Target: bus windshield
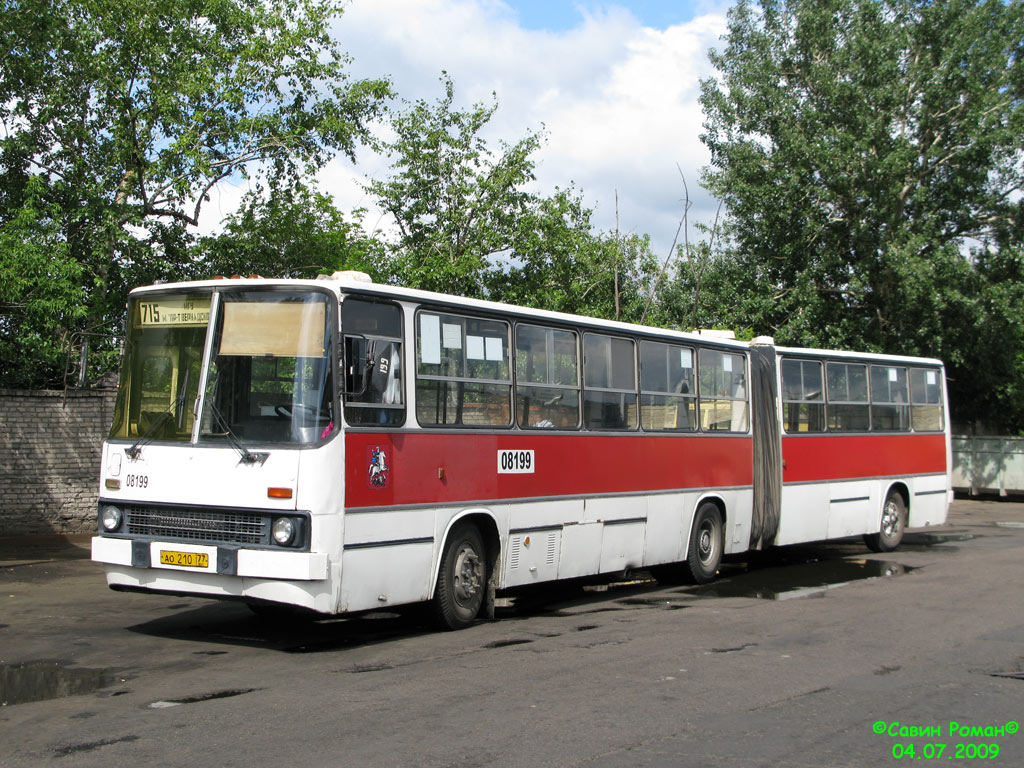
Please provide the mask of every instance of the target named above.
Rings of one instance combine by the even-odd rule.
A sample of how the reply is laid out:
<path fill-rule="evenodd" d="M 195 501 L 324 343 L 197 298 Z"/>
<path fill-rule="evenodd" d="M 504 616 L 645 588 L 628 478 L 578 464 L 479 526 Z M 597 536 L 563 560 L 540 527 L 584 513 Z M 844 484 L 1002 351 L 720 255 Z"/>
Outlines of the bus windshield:
<path fill-rule="evenodd" d="M 327 438 L 334 430 L 334 379 L 330 362 L 332 342 L 326 294 L 306 291 L 254 290 L 221 292 L 210 324 L 211 295 L 146 295 L 132 301 L 119 400 L 111 436 L 145 441 L 191 441 L 208 326 L 213 337 L 197 439 L 201 443 L 306 445 Z"/>
<path fill-rule="evenodd" d="M 198 392 L 202 360 L 211 304 L 211 294 L 151 294 L 130 301 L 128 325 L 118 398 L 110 437 L 127 439 L 189 441 L 193 430 L 193 407 Z"/>

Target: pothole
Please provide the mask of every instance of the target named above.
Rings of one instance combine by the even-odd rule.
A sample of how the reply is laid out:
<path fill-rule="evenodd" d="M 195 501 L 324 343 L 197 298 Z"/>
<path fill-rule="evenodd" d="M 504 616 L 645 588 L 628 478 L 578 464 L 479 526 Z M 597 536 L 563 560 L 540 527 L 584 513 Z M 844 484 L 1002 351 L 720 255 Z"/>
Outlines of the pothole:
<path fill-rule="evenodd" d="M 511 638 L 507 639 L 499 640 L 488 643 L 483 647 L 490 649 L 506 647 L 525 644 L 533 642 L 533 639 L 523 638 Z"/>
<path fill-rule="evenodd" d="M 256 691 L 261 689 L 255 688 L 248 688 L 246 689 L 232 689 L 219 691 L 177 699 L 163 700 L 154 702 L 149 705 L 150 708 L 166 708 L 237 696 Z"/>
<path fill-rule="evenodd" d="M 687 603 L 688 599 L 672 596 L 658 596 L 654 597 L 633 597 L 616 600 L 616 603 L 624 605 L 662 608 L 668 610 L 676 610 L 688 607 Z"/>
<path fill-rule="evenodd" d="M 0 705 L 7 706 L 30 702 L 47 700 L 91 693 L 127 678 L 120 678 L 118 672 L 112 669 L 92 668 L 78 668 L 61 661 L 42 660 L 12 664 L 0 665 Z"/>

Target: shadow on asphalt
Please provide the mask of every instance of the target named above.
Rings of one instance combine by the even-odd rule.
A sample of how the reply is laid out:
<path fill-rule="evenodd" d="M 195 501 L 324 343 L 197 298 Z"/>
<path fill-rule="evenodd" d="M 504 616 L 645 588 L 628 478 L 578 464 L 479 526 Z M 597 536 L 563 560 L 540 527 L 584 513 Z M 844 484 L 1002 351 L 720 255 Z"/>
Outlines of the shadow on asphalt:
<path fill-rule="evenodd" d="M 974 538 L 964 530 L 939 533 L 908 533 L 900 550 L 884 555 L 872 555 L 858 538 L 826 543 L 788 546 L 726 558 L 714 583 L 701 586 L 659 571 L 662 581 L 655 580 L 647 571 L 639 571 L 628 579 L 603 583 L 565 582 L 518 589 L 499 595 L 495 618 L 504 621 L 574 617 L 645 608 L 679 610 L 703 599 L 740 597 L 775 600 L 820 595 L 829 589 L 857 580 L 898 577 L 916 570 L 899 562 L 900 551 L 956 550 L 950 543 Z M 193 602 L 174 604 L 165 616 L 127 628 L 141 634 L 193 642 L 258 647 L 289 653 L 319 653 L 354 648 L 436 632 L 427 607 L 419 606 L 340 617 L 316 618 L 309 616 L 270 619 L 257 616 L 241 603 L 210 601 L 195 607 Z M 218 651 L 196 651 L 200 654 L 215 655 Z"/>

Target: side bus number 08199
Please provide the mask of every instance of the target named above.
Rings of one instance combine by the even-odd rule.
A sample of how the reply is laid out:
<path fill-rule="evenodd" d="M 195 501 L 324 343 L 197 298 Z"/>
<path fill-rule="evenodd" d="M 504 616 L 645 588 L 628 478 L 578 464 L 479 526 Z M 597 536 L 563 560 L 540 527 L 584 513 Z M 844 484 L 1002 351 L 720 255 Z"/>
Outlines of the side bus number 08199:
<path fill-rule="evenodd" d="M 497 470 L 499 474 L 517 474 L 534 473 L 535 469 L 534 450 L 499 450 L 497 454 Z"/>

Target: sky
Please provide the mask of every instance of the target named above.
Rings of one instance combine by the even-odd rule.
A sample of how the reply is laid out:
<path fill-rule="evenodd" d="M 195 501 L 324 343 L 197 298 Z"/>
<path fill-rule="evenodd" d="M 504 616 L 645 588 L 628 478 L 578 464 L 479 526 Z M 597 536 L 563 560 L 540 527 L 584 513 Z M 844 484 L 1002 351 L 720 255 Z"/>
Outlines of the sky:
<path fill-rule="evenodd" d="M 718 203 L 699 187 L 700 171 L 711 159 L 699 138 L 703 119 L 698 100 L 700 79 L 714 74 L 707 57 L 709 47 L 721 47 L 728 3 L 711 0 L 622 0 L 615 2 L 545 0 L 352 0 L 334 26 L 334 36 L 352 60 L 348 70 L 353 77 L 389 77 L 400 102 L 435 101 L 444 93 L 440 79 L 443 70 L 453 78 L 458 109 L 497 98 L 499 107 L 485 134 L 492 148 L 502 140 L 514 143 L 531 131 L 542 131 L 546 141 L 534 157 L 537 164 L 535 191 L 545 195 L 574 183 L 594 212 L 593 223 L 598 231 L 615 231 L 617 194 L 619 228 L 622 233 L 650 234 L 656 256 L 667 256 L 682 215 L 685 196 L 684 175 L 690 198 L 690 238 L 698 237 L 693 224 L 713 221 Z M 319 175 L 319 188 L 332 194 L 341 209 L 369 208 L 366 226 L 387 231 L 389 220 L 377 211 L 361 186 L 367 177 L 387 178 L 388 160 L 363 149 L 354 164 L 343 158 L 333 162 Z M 222 216 L 232 211 L 245 189 L 224 185 L 205 208 L 201 231 L 212 231 Z"/>

